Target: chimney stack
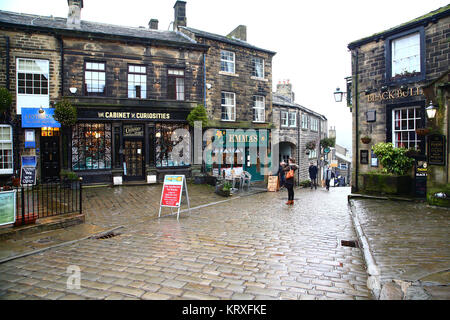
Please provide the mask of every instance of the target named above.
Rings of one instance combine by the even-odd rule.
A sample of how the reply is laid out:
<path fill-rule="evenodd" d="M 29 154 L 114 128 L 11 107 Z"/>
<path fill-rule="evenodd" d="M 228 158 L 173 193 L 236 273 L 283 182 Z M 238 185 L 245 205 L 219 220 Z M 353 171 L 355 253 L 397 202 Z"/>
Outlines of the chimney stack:
<path fill-rule="evenodd" d="M 158 30 L 158 25 L 159 21 L 156 19 L 151 19 L 149 22 L 149 28 L 153 30 Z"/>
<path fill-rule="evenodd" d="M 295 95 L 293 91 L 292 93 L 292 84 L 288 81 L 290 80 L 283 80 L 283 83 L 280 82 L 277 84 L 276 93 L 283 96 L 284 97 L 288 98 L 291 103 L 294 103 L 295 99 Z"/>
<path fill-rule="evenodd" d="M 243 41 L 247 41 L 247 27 L 244 25 L 240 25 L 236 28 L 232 31 L 232 32 L 227 35 L 227 37 L 233 37 L 239 39 Z"/>
<path fill-rule="evenodd" d="M 81 10 L 83 7 L 83 0 L 68 0 L 69 12 L 68 11 L 67 25 L 74 26 L 80 26 L 81 16 Z"/>
<path fill-rule="evenodd" d="M 174 6 L 174 18 L 173 31 L 177 31 L 179 26 L 187 26 L 186 7 L 186 2 L 184 1 L 176 1 L 175 5 Z"/>

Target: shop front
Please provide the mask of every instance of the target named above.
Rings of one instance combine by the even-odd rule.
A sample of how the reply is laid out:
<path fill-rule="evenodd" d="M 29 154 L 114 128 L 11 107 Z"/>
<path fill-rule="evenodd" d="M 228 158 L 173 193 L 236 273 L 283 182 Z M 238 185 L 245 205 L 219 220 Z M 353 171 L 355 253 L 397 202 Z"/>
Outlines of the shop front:
<path fill-rule="evenodd" d="M 268 175 L 270 163 L 270 134 L 268 130 L 254 129 L 210 129 L 213 138 L 207 142 L 206 150 L 206 170 L 209 175 L 226 177 L 232 175 L 238 175 L 244 171 L 250 173 L 252 177 L 252 181 L 263 181 L 265 176 Z"/>
<path fill-rule="evenodd" d="M 123 108 L 119 111 L 103 108 L 78 108 L 78 123 L 72 128 L 71 145 L 71 168 L 84 178 L 85 183 L 110 183 L 114 180 L 126 182 L 139 181 L 148 181 L 150 175 L 160 181 L 165 174 L 180 173 L 189 175 L 191 162 L 190 157 L 190 141 L 189 126 L 186 121 L 190 109 L 164 110 L 160 109 L 148 111 L 143 108 Z"/>

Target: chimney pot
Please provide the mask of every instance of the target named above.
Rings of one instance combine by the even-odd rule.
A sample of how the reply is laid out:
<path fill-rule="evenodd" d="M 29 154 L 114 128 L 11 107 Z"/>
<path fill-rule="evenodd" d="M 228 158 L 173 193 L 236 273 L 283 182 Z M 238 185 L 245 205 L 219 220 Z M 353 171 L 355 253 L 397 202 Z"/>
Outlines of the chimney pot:
<path fill-rule="evenodd" d="M 179 26 L 187 26 L 186 7 L 186 2 L 184 1 L 176 1 L 175 5 L 174 6 L 174 23 L 173 25 L 174 31 L 177 31 Z"/>
<path fill-rule="evenodd" d="M 75 26 L 79 26 L 81 21 L 81 10 L 83 7 L 83 0 L 68 0 L 68 4 L 69 10 L 68 14 L 67 23 L 69 25 Z"/>
<path fill-rule="evenodd" d="M 247 27 L 244 25 L 240 25 L 227 35 L 227 37 L 233 37 L 239 39 L 243 41 L 247 41 Z"/>

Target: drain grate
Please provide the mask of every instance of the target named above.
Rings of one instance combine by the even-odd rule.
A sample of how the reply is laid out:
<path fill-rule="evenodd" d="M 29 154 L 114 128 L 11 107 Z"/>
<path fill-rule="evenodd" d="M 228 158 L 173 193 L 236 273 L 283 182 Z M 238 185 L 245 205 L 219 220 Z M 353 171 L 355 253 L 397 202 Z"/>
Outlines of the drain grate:
<path fill-rule="evenodd" d="M 93 239 L 101 240 L 108 239 L 121 235 L 121 233 L 112 232 L 108 232 L 108 233 L 93 237 Z"/>
<path fill-rule="evenodd" d="M 352 240 L 341 240 L 341 246 L 351 247 L 356 248 L 360 248 L 358 241 Z"/>

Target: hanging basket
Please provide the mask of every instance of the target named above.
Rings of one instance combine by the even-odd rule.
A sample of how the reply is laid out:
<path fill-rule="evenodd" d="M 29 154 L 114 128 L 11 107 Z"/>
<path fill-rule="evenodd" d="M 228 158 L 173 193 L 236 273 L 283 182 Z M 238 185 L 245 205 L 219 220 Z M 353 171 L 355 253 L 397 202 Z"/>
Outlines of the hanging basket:
<path fill-rule="evenodd" d="M 369 144 L 370 143 L 372 139 L 369 137 L 362 137 L 361 140 L 361 142 L 365 144 Z"/>
<path fill-rule="evenodd" d="M 430 129 L 428 128 L 417 128 L 416 131 L 417 135 L 422 136 L 426 136 L 428 133 L 429 135 Z"/>

